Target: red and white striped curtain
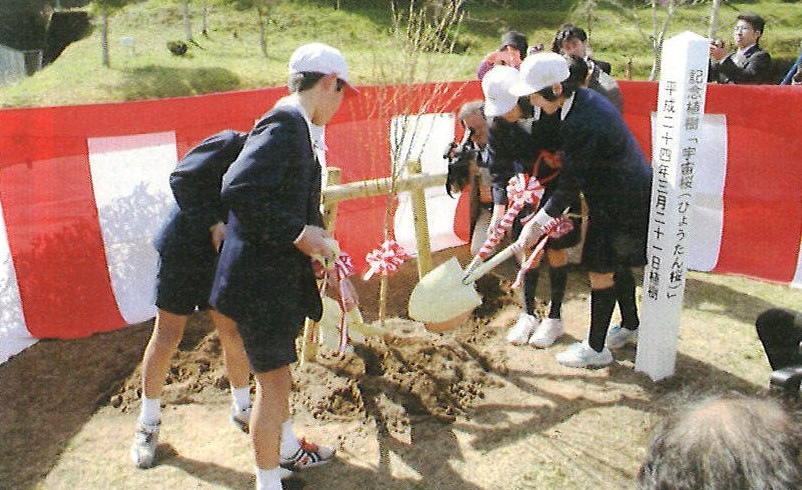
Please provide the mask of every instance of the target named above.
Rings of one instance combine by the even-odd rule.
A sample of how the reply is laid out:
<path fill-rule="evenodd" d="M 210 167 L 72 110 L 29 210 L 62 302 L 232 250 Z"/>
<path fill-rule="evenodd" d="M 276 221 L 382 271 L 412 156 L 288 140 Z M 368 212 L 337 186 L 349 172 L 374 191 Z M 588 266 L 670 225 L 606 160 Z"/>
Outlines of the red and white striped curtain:
<path fill-rule="evenodd" d="M 154 316 L 153 292 L 157 257 L 150 242 L 173 204 L 167 179 L 178 157 L 207 136 L 225 128 L 246 130 L 287 91 L 284 87 L 186 98 L 94 105 L 0 110 L 0 313 L 0 364 L 40 338 L 76 338 L 142 321 Z M 704 129 L 704 155 L 696 169 L 691 269 L 737 274 L 799 286 L 802 282 L 799 254 L 802 231 L 802 146 L 799 142 L 797 108 L 802 107 L 802 88 L 787 86 L 709 86 Z M 452 115 L 463 102 L 482 97 L 476 81 L 407 86 L 364 87 L 360 97 L 350 97 L 326 131 L 328 165 L 342 168 L 342 183 L 388 176 L 395 165 L 411 158 L 422 159 L 424 171 L 443 172 L 442 147 L 462 131 Z M 365 267 L 364 256 L 383 241 L 388 198 L 378 197 L 340 203 L 336 234 L 344 250 L 353 256 L 358 270 Z M 427 190 L 430 229 L 435 250 L 455 245 L 467 240 L 467 207 L 464 199 L 453 201 L 440 189 Z M 657 99 L 657 83 L 621 82 L 625 117 L 647 155 L 651 155 L 651 119 Z M 408 251 L 414 251 L 408 202 L 402 197 L 392 205 L 392 231 Z"/>

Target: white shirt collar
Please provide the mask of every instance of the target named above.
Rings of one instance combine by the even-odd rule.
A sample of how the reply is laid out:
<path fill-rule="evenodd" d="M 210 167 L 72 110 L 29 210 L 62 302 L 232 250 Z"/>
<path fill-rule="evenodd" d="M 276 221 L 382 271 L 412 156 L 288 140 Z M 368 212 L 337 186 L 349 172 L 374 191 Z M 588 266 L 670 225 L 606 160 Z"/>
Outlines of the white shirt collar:
<path fill-rule="evenodd" d="M 574 93 L 565 99 L 563 105 L 561 109 L 561 120 L 565 120 L 567 116 L 573 105 L 576 93 Z"/>
<path fill-rule="evenodd" d="M 312 123 L 310 118 L 305 109 L 302 105 L 296 93 L 290 95 L 281 99 L 275 106 L 281 106 L 294 107 L 300 112 L 306 122 L 307 123 L 310 135 L 310 141 L 314 149 L 324 152 L 328 150 L 325 144 L 325 126 L 316 125 Z"/>

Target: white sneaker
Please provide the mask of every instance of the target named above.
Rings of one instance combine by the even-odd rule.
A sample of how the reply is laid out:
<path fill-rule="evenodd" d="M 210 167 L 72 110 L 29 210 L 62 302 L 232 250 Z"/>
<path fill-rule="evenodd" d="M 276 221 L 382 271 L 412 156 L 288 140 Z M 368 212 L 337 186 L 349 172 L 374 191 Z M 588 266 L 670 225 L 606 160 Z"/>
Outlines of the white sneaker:
<path fill-rule="evenodd" d="M 300 448 L 291 456 L 286 458 L 282 456 L 279 462 L 281 468 L 287 470 L 294 472 L 322 465 L 327 463 L 333 459 L 336 454 L 336 450 L 332 447 L 320 445 L 307 441 L 303 437 L 300 441 Z"/>
<path fill-rule="evenodd" d="M 577 368 L 601 367 L 609 364 L 614 360 L 610 351 L 606 346 L 601 352 L 597 352 L 588 345 L 587 341 L 574 343 L 571 347 L 555 356 L 558 363 L 565 366 Z"/>
<path fill-rule="evenodd" d="M 506 337 L 508 341 L 514 345 L 521 345 L 526 344 L 535 329 L 538 325 L 539 321 L 536 316 L 521 312 L 514 326 L 509 331 Z"/>
<path fill-rule="evenodd" d="M 637 342 L 638 334 L 638 330 L 631 330 L 621 326 L 619 323 L 610 327 L 608 330 L 605 342 L 606 349 L 617 349 L 622 347 L 631 342 L 633 343 Z"/>
<path fill-rule="evenodd" d="M 131 459 L 135 466 L 139 468 L 149 468 L 153 465 L 156 454 L 156 449 L 160 428 L 160 422 L 153 425 L 139 423 L 134 438 L 130 453 Z"/>
<path fill-rule="evenodd" d="M 561 319 L 545 318 L 535 330 L 528 342 L 531 345 L 538 348 L 546 348 L 551 346 L 556 340 L 558 338 L 564 334 L 564 327 Z"/>

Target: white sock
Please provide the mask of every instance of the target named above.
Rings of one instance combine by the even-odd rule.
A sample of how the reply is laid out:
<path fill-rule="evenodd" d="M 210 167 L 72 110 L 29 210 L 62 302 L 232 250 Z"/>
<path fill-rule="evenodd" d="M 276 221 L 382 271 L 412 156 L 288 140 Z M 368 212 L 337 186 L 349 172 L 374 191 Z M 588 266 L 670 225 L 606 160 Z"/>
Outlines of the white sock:
<path fill-rule="evenodd" d="M 292 419 L 288 419 L 282 423 L 282 432 L 280 444 L 280 453 L 283 458 L 288 458 L 294 455 L 301 447 L 300 442 L 294 432 L 292 424 Z"/>
<path fill-rule="evenodd" d="M 141 402 L 141 409 L 138 421 L 142 424 L 149 425 L 154 425 L 160 422 L 161 418 L 161 413 L 160 398 L 155 398 L 153 399 L 147 398 L 143 395 Z"/>
<path fill-rule="evenodd" d="M 271 469 L 266 469 L 256 468 L 256 486 L 257 490 L 282 490 L 281 476 L 282 472 L 282 468 L 278 466 Z"/>
<path fill-rule="evenodd" d="M 231 385 L 231 394 L 235 408 L 239 411 L 241 411 L 251 406 L 250 391 L 250 386 L 246 385 L 245 387 L 240 388 L 236 388 Z"/>

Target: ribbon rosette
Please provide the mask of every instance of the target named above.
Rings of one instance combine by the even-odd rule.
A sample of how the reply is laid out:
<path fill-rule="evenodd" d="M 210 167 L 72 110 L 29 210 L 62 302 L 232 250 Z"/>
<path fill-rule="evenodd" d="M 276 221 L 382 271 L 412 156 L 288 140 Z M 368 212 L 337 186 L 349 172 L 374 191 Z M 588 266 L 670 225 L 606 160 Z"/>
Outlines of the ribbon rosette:
<path fill-rule="evenodd" d="M 503 217 L 489 235 L 485 242 L 477 254 L 479 259 L 483 260 L 489 256 L 512 226 L 516 216 L 517 216 L 526 204 L 531 204 L 536 208 L 543 194 L 545 189 L 539 181 L 524 174 L 519 174 L 511 178 L 507 187 L 507 193 L 509 206 Z"/>
<path fill-rule="evenodd" d="M 379 248 L 373 250 L 366 255 L 366 260 L 370 267 L 363 277 L 364 280 L 368 280 L 375 274 L 387 276 L 397 271 L 402 263 L 412 257 L 394 240 L 386 240 L 381 244 Z"/>

